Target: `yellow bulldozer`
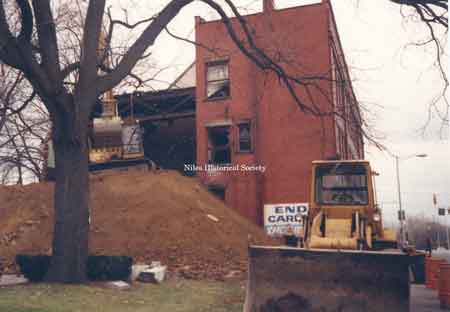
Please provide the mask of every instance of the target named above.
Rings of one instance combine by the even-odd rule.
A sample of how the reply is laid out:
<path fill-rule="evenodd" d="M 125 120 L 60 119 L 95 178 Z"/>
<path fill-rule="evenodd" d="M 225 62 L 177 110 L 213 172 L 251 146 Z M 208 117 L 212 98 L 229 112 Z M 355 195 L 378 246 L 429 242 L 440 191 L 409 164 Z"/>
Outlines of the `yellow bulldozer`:
<path fill-rule="evenodd" d="M 383 228 L 381 211 L 376 203 L 373 176 L 377 174 L 372 171 L 368 161 L 351 161 L 314 161 L 312 165 L 312 179 L 310 205 L 310 211 L 305 229 L 305 243 L 308 247 L 324 249 L 375 250 L 390 248 L 396 249 L 396 232 Z"/>
<path fill-rule="evenodd" d="M 291 311 L 344 312 L 359 311 L 409 311 L 410 266 L 413 256 L 397 248 L 395 231 L 383 229 L 381 209 L 376 204 L 373 178 L 374 174 L 368 161 L 362 160 L 313 161 L 312 166 L 311 192 L 307 216 L 303 220 L 303 230 L 300 247 L 249 245 L 249 263 L 247 291 L 244 312 Z"/>

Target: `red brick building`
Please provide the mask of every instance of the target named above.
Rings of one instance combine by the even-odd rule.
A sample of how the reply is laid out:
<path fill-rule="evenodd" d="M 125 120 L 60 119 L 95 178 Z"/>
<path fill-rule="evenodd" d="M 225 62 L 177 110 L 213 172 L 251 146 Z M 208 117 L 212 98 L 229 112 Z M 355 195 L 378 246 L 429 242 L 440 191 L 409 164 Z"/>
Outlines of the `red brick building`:
<path fill-rule="evenodd" d="M 302 86 L 296 86 L 296 92 L 305 103 L 312 103 L 323 112 L 336 112 L 325 117 L 320 117 L 302 112 L 287 88 L 274 73 L 264 72 L 240 51 L 230 38 L 222 21 L 210 21 L 196 20 L 196 40 L 199 44 L 196 51 L 196 101 L 197 157 L 198 175 L 211 190 L 224 197 L 226 203 L 257 223 L 262 224 L 263 205 L 270 204 L 308 202 L 311 161 L 338 156 L 343 159 L 355 159 L 364 158 L 360 111 L 353 91 L 330 2 L 326 1 L 316 4 L 277 10 L 271 0 L 264 0 L 264 12 L 245 16 L 257 46 L 262 49 L 291 75 L 297 77 L 317 77 L 311 80 L 310 93 Z M 217 165 L 218 171 L 204 170 L 208 164 Z M 232 24 L 238 29 L 238 19 L 232 18 Z M 250 166 L 248 171 L 242 169 L 241 165 Z"/>

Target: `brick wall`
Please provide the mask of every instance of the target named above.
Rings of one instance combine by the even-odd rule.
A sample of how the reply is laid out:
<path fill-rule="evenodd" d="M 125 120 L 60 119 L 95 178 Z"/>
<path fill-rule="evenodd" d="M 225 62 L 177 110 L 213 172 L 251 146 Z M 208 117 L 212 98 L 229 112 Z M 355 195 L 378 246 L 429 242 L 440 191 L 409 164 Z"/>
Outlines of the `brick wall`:
<path fill-rule="evenodd" d="M 205 49 L 198 46 L 196 52 L 196 66 L 197 86 L 196 93 L 197 165 L 201 167 L 208 163 L 208 128 L 213 125 L 228 125 L 230 130 L 231 164 L 261 165 L 266 167 L 266 172 L 198 172 L 205 185 L 221 185 L 226 188 L 225 202 L 256 223 L 262 223 L 263 204 L 307 202 L 309 197 L 311 162 L 318 159 L 326 159 L 338 153 L 335 116 L 319 117 L 302 112 L 287 88 L 274 73 L 262 71 L 239 51 L 228 35 L 222 21 L 205 22 L 197 18 L 196 23 L 196 41 L 210 49 Z M 244 18 L 252 30 L 253 37 L 258 47 L 262 49 L 291 75 L 297 77 L 321 77 L 308 95 L 304 87 L 296 86 L 296 92 L 301 100 L 308 103 L 312 101 L 322 111 L 332 112 L 336 104 L 333 96 L 336 88 L 332 81 L 332 59 L 330 29 L 335 27 L 330 12 L 330 5 L 325 2 L 317 4 L 281 10 L 267 10 L 262 13 L 249 15 Z M 228 61 L 230 85 L 230 96 L 217 100 L 208 100 L 206 73 L 208 62 Z M 241 153 L 237 151 L 239 130 L 238 123 L 244 120 L 251 120 L 253 149 L 251 153 Z M 232 24 L 236 30 L 239 22 L 232 18 Z M 241 37 L 243 32 L 237 31 Z"/>

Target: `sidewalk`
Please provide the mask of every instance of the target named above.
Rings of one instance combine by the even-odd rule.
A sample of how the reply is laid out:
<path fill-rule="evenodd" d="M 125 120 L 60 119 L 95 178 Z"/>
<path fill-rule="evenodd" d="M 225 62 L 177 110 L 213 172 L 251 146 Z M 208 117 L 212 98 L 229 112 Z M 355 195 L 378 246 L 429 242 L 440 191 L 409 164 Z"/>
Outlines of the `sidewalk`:
<path fill-rule="evenodd" d="M 22 276 L 18 276 L 9 274 L 5 274 L 0 277 L 0 287 L 5 286 L 10 286 L 24 284 L 28 282 L 28 280 Z"/>
<path fill-rule="evenodd" d="M 440 306 L 437 291 L 435 290 L 431 290 L 425 287 L 425 285 L 411 285 L 410 312 L 441 312 L 446 310 L 440 308 Z"/>

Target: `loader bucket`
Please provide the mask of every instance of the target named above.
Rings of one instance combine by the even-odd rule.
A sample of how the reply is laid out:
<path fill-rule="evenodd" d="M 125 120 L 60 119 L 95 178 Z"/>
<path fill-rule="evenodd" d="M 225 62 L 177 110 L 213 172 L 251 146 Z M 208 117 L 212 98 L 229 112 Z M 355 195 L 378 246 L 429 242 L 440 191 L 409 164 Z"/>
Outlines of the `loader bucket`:
<path fill-rule="evenodd" d="M 409 312 L 409 260 L 407 255 L 399 252 L 347 251 L 291 248 L 287 247 L 249 246 L 249 266 L 246 298 L 243 312 L 291 312 L 306 311 L 323 312 L 382 311 Z"/>

